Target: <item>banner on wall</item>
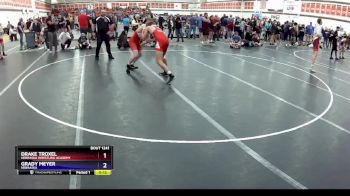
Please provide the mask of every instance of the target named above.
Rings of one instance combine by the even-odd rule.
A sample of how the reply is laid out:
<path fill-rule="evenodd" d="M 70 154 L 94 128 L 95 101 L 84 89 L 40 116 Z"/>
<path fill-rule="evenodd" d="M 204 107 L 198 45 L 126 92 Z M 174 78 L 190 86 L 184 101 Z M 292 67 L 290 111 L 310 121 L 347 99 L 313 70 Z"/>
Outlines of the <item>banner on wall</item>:
<path fill-rule="evenodd" d="M 177 10 L 182 9 L 182 7 L 181 3 L 174 3 L 174 9 Z"/>
<path fill-rule="evenodd" d="M 191 10 L 195 10 L 200 9 L 200 4 L 189 4 L 188 9 Z"/>
<path fill-rule="evenodd" d="M 282 12 L 283 10 L 283 1 L 281 0 L 268 0 L 266 4 L 266 8 L 268 11 L 277 12 Z"/>
<path fill-rule="evenodd" d="M 297 0 L 285 0 L 284 3 L 283 9 L 283 13 L 294 14 L 300 15 L 299 14 L 301 13 L 301 9 L 302 5 L 301 1 Z"/>

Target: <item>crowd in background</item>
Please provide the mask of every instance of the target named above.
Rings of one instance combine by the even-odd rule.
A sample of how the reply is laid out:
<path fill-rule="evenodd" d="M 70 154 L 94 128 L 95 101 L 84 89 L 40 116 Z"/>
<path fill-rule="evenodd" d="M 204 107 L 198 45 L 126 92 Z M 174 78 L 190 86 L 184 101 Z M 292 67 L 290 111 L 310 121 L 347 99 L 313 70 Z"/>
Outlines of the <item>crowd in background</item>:
<path fill-rule="evenodd" d="M 170 39 L 177 38 L 177 42 L 181 41 L 184 42 L 184 38 L 193 39 L 199 38 L 201 44 L 210 44 L 221 39 L 230 40 L 230 46 L 234 48 L 260 46 L 264 43 L 271 45 L 302 46 L 309 45 L 312 43 L 314 27 L 312 23 L 308 24 L 301 24 L 294 21 L 279 21 L 266 18 L 261 19 L 255 16 L 248 18 L 243 18 L 224 15 L 220 17 L 217 15 L 207 15 L 209 13 L 188 15 L 158 15 L 152 14 L 148 8 L 131 7 L 123 8 L 120 7 L 107 10 L 107 16 L 113 25 L 113 29 L 109 32 L 110 38 L 114 39 L 118 37 L 117 27 L 122 24 L 125 33 L 135 29 L 149 17 L 155 17 L 158 24 L 161 29 L 168 29 L 167 34 Z M 73 30 L 79 31 L 78 46 L 75 48 L 91 48 L 90 42 L 96 39 L 96 19 L 100 14 L 102 9 L 89 10 L 85 9 L 83 11 L 79 10 L 54 10 L 46 17 L 29 19 L 25 21 L 21 18 L 17 24 L 7 24 L 6 28 L 11 41 L 17 41 L 19 38 L 20 45 L 20 49 L 40 47 L 43 45 L 51 52 L 53 48 L 57 51 L 57 46 L 61 45 L 61 49 L 69 48 L 74 38 Z M 350 45 L 350 35 L 346 35 L 340 27 L 333 29 L 323 27 L 323 33 L 322 46 L 325 48 L 334 48 L 334 45 L 349 49 Z"/>

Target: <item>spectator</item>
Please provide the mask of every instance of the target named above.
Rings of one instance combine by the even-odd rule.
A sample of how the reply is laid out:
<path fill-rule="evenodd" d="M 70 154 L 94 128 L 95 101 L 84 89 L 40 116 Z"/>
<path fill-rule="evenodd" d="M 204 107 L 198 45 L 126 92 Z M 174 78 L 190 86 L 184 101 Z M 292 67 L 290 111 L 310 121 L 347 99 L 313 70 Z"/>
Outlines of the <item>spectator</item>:
<path fill-rule="evenodd" d="M 48 52 L 51 53 L 52 53 L 52 47 L 56 48 L 55 49 L 55 52 L 57 52 L 57 44 L 58 46 L 57 39 L 57 31 L 58 19 L 55 17 L 50 13 L 48 13 L 48 16 L 46 20 L 48 32 L 48 39 L 49 45 Z"/>
<path fill-rule="evenodd" d="M 332 33 L 331 34 L 332 47 L 330 59 L 332 60 L 333 59 L 332 55 L 333 57 L 333 52 L 335 52 L 335 60 L 340 60 L 337 58 L 338 44 L 338 37 L 339 39 L 338 35 L 339 27 L 338 27 L 335 29 L 337 30 Z"/>
<path fill-rule="evenodd" d="M 203 36 L 202 25 L 203 17 L 201 13 L 200 15 L 197 19 L 197 23 L 199 34 L 199 38 L 202 44 L 203 42 Z"/>
<path fill-rule="evenodd" d="M 305 31 L 305 25 L 303 24 L 299 26 L 299 45 L 302 45 L 300 46 L 304 45 L 304 41 Z"/>
<path fill-rule="evenodd" d="M 253 32 L 252 35 L 253 35 L 252 40 L 253 44 L 255 47 L 264 45 L 260 42 L 260 38 L 259 35 L 255 32 Z"/>
<path fill-rule="evenodd" d="M 7 26 L 8 31 L 8 32 L 7 32 L 10 37 L 10 32 L 9 32 L 11 28 L 12 26 L 9 20 Z"/>
<path fill-rule="evenodd" d="M 204 13 L 204 17 L 202 19 L 202 27 L 203 35 L 202 44 L 208 44 L 209 42 L 209 37 L 208 39 L 209 33 L 209 31 L 210 21 L 208 17 L 208 13 Z"/>
<path fill-rule="evenodd" d="M 89 31 L 89 16 L 85 14 L 87 13 L 83 12 L 85 11 L 81 11 L 80 15 L 78 16 L 78 20 L 80 29 L 80 33 L 85 33 L 87 35 Z"/>
<path fill-rule="evenodd" d="M 13 41 L 18 41 L 17 36 L 17 30 L 13 27 L 15 26 L 11 26 L 9 31 L 11 43 Z"/>
<path fill-rule="evenodd" d="M 313 28 L 312 23 L 311 21 L 309 25 L 307 25 L 306 30 L 306 41 L 309 45 L 310 44 L 312 39 L 312 35 L 314 34 L 314 26 Z"/>
<path fill-rule="evenodd" d="M 5 54 L 4 41 L 3 37 L 4 33 L 4 30 L 1 23 L 0 24 L 0 59 L 3 59 L 3 56 L 7 56 Z"/>
<path fill-rule="evenodd" d="M 234 32 L 234 36 L 233 34 L 232 39 L 230 44 L 230 48 L 235 48 L 237 49 L 241 48 L 241 38 L 238 33 L 239 32 Z"/>
<path fill-rule="evenodd" d="M 168 19 L 168 24 L 167 24 L 169 32 L 168 33 L 168 38 L 171 38 L 171 40 L 173 39 L 175 28 L 175 24 L 173 18 L 173 16 L 170 16 Z"/>
<path fill-rule="evenodd" d="M 240 27 L 240 36 L 243 37 L 244 37 L 245 32 L 246 24 L 245 20 L 242 18 L 242 20 L 241 20 L 239 25 Z"/>
<path fill-rule="evenodd" d="M 162 30 L 162 32 L 164 28 L 163 25 L 164 21 L 165 21 L 163 17 L 160 15 L 158 19 L 159 26 Z"/>
<path fill-rule="evenodd" d="M 329 46 L 329 39 L 330 33 L 328 28 L 326 28 L 323 32 L 323 36 L 324 40 L 323 45 L 324 48 L 328 48 Z"/>
<path fill-rule="evenodd" d="M 24 37 L 24 28 L 25 26 L 22 18 L 20 18 L 18 23 L 17 30 L 18 33 L 20 37 L 20 50 L 23 50 L 24 48 L 23 35 Z"/>
<path fill-rule="evenodd" d="M 230 39 L 232 37 L 233 25 L 233 21 L 229 20 L 227 26 L 226 25 L 227 31 L 227 35 Z"/>
<path fill-rule="evenodd" d="M 60 34 L 58 38 L 59 41 L 61 45 L 61 49 L 64 50 L 67 48 L 69 48 L 71 44 L 72 39 L 70 35 L 71 34 L 67 32 L 67 27 L 63 27 L 63 31 Z"/>
<path fill-rule="evenodd" d="M 129 16 L 127 15 L 125 15 L 123 19 L 123 25 L 124 31 L 126 31 L 127 34 L 129 30 Z"/>
<path fill-rule="evenodd" d="M 40 34 L 42 29 L 41 25 L 38 20 L 39 19 L 35 19 L 33 23 L 32 23 L 30 27 L 30 31 L 34 32 L 35 33 L 35 37 L 37 45 L 38 45 L 42 42 L 41 40 L 41 36 Z"/>
<path fill-rule="evenodd" d="M 273 21 L 271 27 L 271 32 L 270 41 L 270 45 L 275 45 L 276 43 L 276 37 L 275 37 L 277 33 L 277 25 L 276 21 Z"/>
<path fill-rule="evenodd" d="M 89 42 L 89 41 L 84 33 L 82 34 L 81 35 L 78 40 L 78 48 L 81 49 L 90 49 L 92 48 Z"/>
<path fill-rule="evenodd" d="M 181 36 L 182 42 L 184 42 L 182 28 L 182 23 L 180 19 L 180 18 L 179 14 L 176 18 L 175 25 L 176 31 L 177 41 L 178 43 Z"/>
<path fill-rule="evenodd" d="M 191 15 L 190 22 L 190 30 L 189 32 L 190 36 L 188 38 L 190 39 L 191 37 L 191 33 L 194 40 L 196 37 L 197 20 L 197 16 L 193 15 Z"/>

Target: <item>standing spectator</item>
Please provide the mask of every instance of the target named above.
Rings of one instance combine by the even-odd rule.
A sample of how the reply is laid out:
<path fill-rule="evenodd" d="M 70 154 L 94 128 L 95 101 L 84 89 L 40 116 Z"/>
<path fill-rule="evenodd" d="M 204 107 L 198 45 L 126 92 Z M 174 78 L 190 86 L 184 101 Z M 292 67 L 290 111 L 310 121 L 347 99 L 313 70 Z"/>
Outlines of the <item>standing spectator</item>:
<path fill-rule="evenodd" d="M 221 25 L 222 29 L 221 29 L 223 32 L 224 38 L 227 39 L 227 31 L 228 19 L 226 15 L 224 13 L 224 15 L 221 19 Z"/>
<path fill-rule="evenodd" d="M 46 21 L 47 24 L 48 34 L 49 47 L 48 49 L 49 53 L 52 53 L 52 48 L 54 45 L 55 49 L 55 52 L 57 52 L 57 44 L 58 46 L 57 39 L 57 31 L 58 19 L 51 15 L 51 13 L 48 13 L 48 17 Z"/>
<path fill-rule="evenodd" d="M 202 44 L 203 44 L 203 34 L 202 27 L 203 17 L 201 13 L 200 15 L 197 19 L 197 23 L 199 34 L 199 38 Z"/>
<path fill-rule="evenodd" d="M 245 20 L 242 18 L 242 21 L 241 19 L 239 26 L 240 24 L 240 36 L 243 37 L 244 37 L 245 32 L 246 24 Z"/>
<path fill-rule="evenodd" d="M 83 12 L 85 11 L 81 11 L 80 15 L 78 16 L 78 20 L 80 29 L 80 33 L 85 33 L 87 35 L 89 31 L 89 16 L 85 14 L 87 13 Z"/>
<path fill-rule="evenodd" d="M 197 16 L 193 15 L 191 15 L 190 22 L 190 30 L 189 34 L 191 35 L 191 34 L 193 35 L 193 39 L 197 38 L 196 37 L 197 20 Z M 187 37 L 190 39 L 191 36 Z"/>
<path fill-rule="evenodd" d="M 283 41 L 285 41 L 289 40 L 289 36 L 288 38 L 289 34 L 289 27 L 290 29 L 289 23 L 287 20 L 284 25 L 283 32 L 284 32 Z"/>
<path fill-rule="evenodd" d="M 162 30 L 163 32 L 164 26 L 163 28 L 164 18 L 160 15 L 158 19 L 159 26 Z"/>
<path fill-rule="evenodd" d="M 179 14 L 176 18 L 175 24 L 177 39 L 177 41 L 178 43 L 181 36 L 182 42 L 184 42 L 182 28 L 182 24 Z"/>
<path fill-rule="evenodd" d="M 324 48 L 328 48 L 329 46 L 329 37 L 330 33 L 328 28 L 326 28 L 323 32 L 323 36 L 324 40 L 323 45 Z"/>
<path fill-rule="evenodd" d="M 99 58 L 99 54 L 102 43 L 103 42 L 105 43 L 107 52 L 110 60 L 115 58 L 112 55 L 110 47 L 110 38 L 108 34 L 107 34 L 110 28 L 110 25 L 112 25 L 112 21 L 106 16 L 106 11 L 104 10 L 101 11 L 101 16 L 96 19 L 97 33 L 97 41 L 96 54 L 95 59 L 98 60 Z"/>
<path fill-rule="evenodd" d="M 168 19 L 168 25 L 167 23 L 168 27 L 168 31 L 169 30 L 168 34 L 168 38 L 171 38 L 171 40 L 173 39 L 175 27 L 174 20 L 173 21 L 173 16 L 170 16 Z"/>
<path fill-rule="evenodd" d="M 275 35 L 273 36 L 275 36 L 275 40 L 277 44 L 280 44 L 281 37 L 281 33 L 282 29 L 280 22 L 277 22 L 276 25 L 277 28 L 276 29 Z M 256 32 L 257 34 L 259 33 L 257 32 Z"/>
<path fill-rule="evenodd" d="M 30 30 L 35 33 L 36 44 L 37 42 L 38 46 L 41 42 L 41 34 L 40 36 L 41 30 L 42 30 L 41 25 L 38 20 L 39 19 L 34 19 L 34 21 L 31 25 Z"/>
<path fill-rule="evenodd" d="M 273 21 L 271 27 L 271 34 L 270 38 L 269 42 L 270 40 L 270 45 L 275 45 L 276 41 L 276 37 L 275 37 L 277 33 L 277 26 L 276 21 Z"/>
<path fill-rule="evenodd" d="M 23 30 L 29 31 L 30 27 L 32 23 L 32 19 L 30 19 L 32 18 L 28 19 L 25 25 L 25 29 Z"/>
<path fill-rule="evenodd" d="M 214 24 L 213 23 L 214 28 L 213 40 L 214 42 L 216 37 L 218 42 L 220 37 L 221 23 L 219 18 L 216 14 L 213 18 Z"/>
<path fill-rule="evenodd" d="M 11 26 L 9 31 L 11 43 L 13 41 L 18 41 L 17 34 L 17 30 L 13 27 L 15 26 Z"/>
<path fill-rule="evenodd" d="M 266 32 L 265 39 L 266 41 L 270 39 L 271 31 L 272 23 L 271 25 L 271 20 L 267 21 L 265 24 L 265 28 Z"/>
<path fill-rule="evenodd" d="M 333 34 L 331 34 L 332 47 L 330 59 L 332 60 L 333 59 L 332 55 L 333 57 L 333 52 L 335 52 L 335 60 L 340 60 L 337 58 L 338 44 L 338 37 L 339 39 L 338 35 L 339 27 L 337 27 Z"/>
<path fill-rule="evenodd" d="M 234 32 L 238 32 L 238 33 L 241 37 L 243 39 L 245 38 L 241 36 L 240 23 L 240 19 L 238 18 L 236 18 L 234 24 Z"/>
<path fill-rule="evenodd" d="M 3 37 L 4 33 L 4 30 L 1 23 L 0 24 L 0 57 L 3 58 L 3 56 L 7 56 L 5 54 L 4 41 Z"/>
<path fill-rule="evenodd" d="M 9 20 L 7 25 L 8 33 L 9 37 L 10 36 L 10 32 L 9 32 L 12 26 Z"/>
<path fill-rule="evenodd" d="M 306 41 L 309 45 L 310 44 L 312 39 L 312 35 L 314 34 L 314 26 L 313 28 L 312 23 L 311 21 L 309 25 L 307 25 L 306 30 Z"/>
<path fill-rule="evenodd" d="M 125 15 L 123 19 L 123 27 L 125 32 L 126 30 L 126 35 L 128 33 L 129 29 L 129 16 L 127 15 Z"/>
<path fill-rule="evenodd" d="M 227 26 L 226 25 L 227 31 L 227 37 L 230 38 L 232 37 L 233 27 L 233 21 L 231 20 L 229 20 Z"/>
<path fill-rule="evenodd" d="M 304 41 L 305 31 L 305 25 L 303 24 L 299 26 L 299 45 L 302 45 L 300 46 L 304 45 Z"/>
<path fill-rule="evenodd" d="M 25 26 L 22 18 L 20 18 L 18 23 L 17 30 L 18 33 L 20 37 L 20 50 L 23 50 L 24 48 L 23 49 L 24 45 L 23 39 L 24 33 L 24 28 Z"/>
<path fill-rule="evenodd" d="M 208 13 L 204 13 L 204 17 L 202 19 L 202 27 L 203 35 L 202 44 L 205 44 L 203 43 L 208 44 L 209 42 L 209 37 L 208 39 L 209 33 L 209 31 L 210 21 L 208 17 Z"/>

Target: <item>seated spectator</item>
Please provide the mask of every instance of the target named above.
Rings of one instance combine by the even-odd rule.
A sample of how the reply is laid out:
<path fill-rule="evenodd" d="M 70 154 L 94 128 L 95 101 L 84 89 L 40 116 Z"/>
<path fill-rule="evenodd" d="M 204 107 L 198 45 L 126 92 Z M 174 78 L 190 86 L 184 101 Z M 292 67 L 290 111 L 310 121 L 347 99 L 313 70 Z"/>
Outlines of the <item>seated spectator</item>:
<path fill-rule="evenodd" d="M 251 29 L 250 29 L 246 32 L 245 39 L 243 41 L 243 45 L 246 47 L 253 47 L 254 45 L 253 41 L 252 38 L 253 40 L 253 35 Z"/>
<path fill-rule="evenodd" d="M 70 33 L 67 32 L 67 28 L 65 27 L 64 26 L 63 30 L 59 36 L 58 39 L 61 45 L 61 49 L 64 50 L 67 48 L 69 48 L 72 40 L 72 38 L 70 34 Z"/>
<path fill-rule="evenodd" d="M 85 33 L 82 33 L 78 40 L 78 48 L 81 49 L 90 49 L 92 48 L 89 42 Z"/>
<path fill-rule="evenodd" d="M 239 36 L 237 31 L 235 31 L 234 36 L 233 34 L 232 39 L 230 43 L 230 48 L 237 48 L 237 49 L 241 48 L 241 37 Z"/>
<path fill-rule="evenodd" d="M 252 38 L 253 44 L 255 47 L 260 46 L 264 45 L 260 42 L 260 38 L 259 35 L 255 32 L 253 32 L 253 37 Z"/>

